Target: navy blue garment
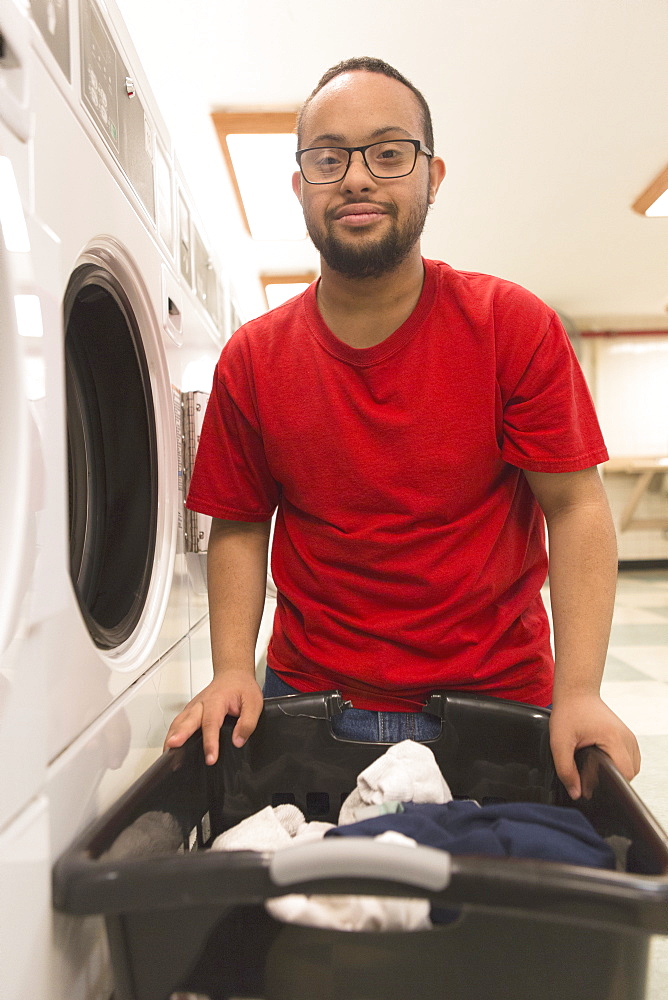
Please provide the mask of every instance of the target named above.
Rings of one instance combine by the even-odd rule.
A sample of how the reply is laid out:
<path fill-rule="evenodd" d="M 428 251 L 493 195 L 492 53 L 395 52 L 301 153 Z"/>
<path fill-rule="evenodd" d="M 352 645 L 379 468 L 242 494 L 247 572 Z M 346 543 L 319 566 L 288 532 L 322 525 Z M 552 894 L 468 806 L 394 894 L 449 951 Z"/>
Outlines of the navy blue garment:
<path fill-rule="evenodd" d="M 445 804 L 426 804 L 404 803 L 404 812 L 389 814 L 334 828 L 325 836 L 376 836 L 387 830 L 396 830 L 422 844 L 445 850 L 454 855 L 477 855 L 539 859 L 562 863 L 612 869 L 616 868 L 614 851 L 595 830 L 585 816 L 577 810 L 564 807 L 530 803 L 510 803 L 480 806 L 470 801 L 453 801 Z"/>

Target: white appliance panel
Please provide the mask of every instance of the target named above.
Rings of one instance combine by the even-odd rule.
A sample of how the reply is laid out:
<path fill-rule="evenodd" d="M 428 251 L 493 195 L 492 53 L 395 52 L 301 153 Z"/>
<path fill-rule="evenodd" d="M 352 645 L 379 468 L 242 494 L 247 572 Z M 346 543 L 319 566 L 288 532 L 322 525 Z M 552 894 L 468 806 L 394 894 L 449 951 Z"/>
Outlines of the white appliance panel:
<path fill-rule="evenodd" d="M 82 829 L 115 801 L 160 755 L 169 723 L 190 697 L 190 649 L 187 637 L 166 657 L 148 672 L 49 766 L 46 789 L 49 805 L 51 856 L 53 862 Z M 106 1000 L 112 987 L 107 948 L 101 916 L 77 918 L 53 913 L 53 949 L 47 936 L 41 943 L 41 952 L 51 956 L 51 1000 Z"/>
<path fill-rule="evenodd" d="M 0 950 L 3 956 L 2 967 L 2 1000 L 53 1000 L 54 995 L 51 991 L 48 945 L 50 938 L 51 912 L 47 801 L 44 796 L 38 796 L 22 814 L 0 833 L 0 883 L 2 890 L 3 904 L 0 908 Z"/>
<path fill-rule="evenodd" d="M 34 73 L 33 102 L 37 116 L 35 143 L 36 210 L 61 240 L 61 295 L 78 263 L 94 260 L 105 264 L 126 284 L 126 292 L 142 317 L 142 342 L 147 358 L 156 417 L 159 507 L 153 580 L 137 638 L 110 652 L 98 649 L 91 640 L 65 566 L 61 567 L 59 586 L 67 596 L 67 605 L 50 623 L 48 639 L 49 690 L 56 703 L 49 739 L 49 757 L 55 756 L 118 695 L 187 633 L 189 625 L 185 559 L 179 539 L 180 499 L 179 458 L 180 444 L 174 419 L 172 381 L 158 319 L 162 312 L 163 262 L 153 238 L 75 116 L 54 86 L 46 69 L 39 63 Z M 74 170 L 77 178 L 77 208 L 60 194 L 71 185 Z M 67 473 L 67 456 L 63 441 L 59 454 L 64 477 Z M 118 406 L 123 406 L 123 385 L 118 386 Z M 63 655 L 63 635 L 67 635 L 67 655 Z"/>
<path fill-rule="evenodd" d="M 29 110 L 33 61 L 26 18 L 7 0 L 0 0 L 0 21 L 5 55 L 0 63 L 0 428 L 0 456 L 3 472 L 0 488 L 0 566 L 0 762 L 0 829 L 28 805 L 43 785 L 46 765 L 45 621 L 62 606 L 62 596 L 50 586 L 60 557 L 56 524 L 63 508 L 57 456 L 60 404 L 57 374 L 61 355 L 56 341 L 60 314 L 55 289 L 59 244 L 32 212 L 32 120 Z"/>

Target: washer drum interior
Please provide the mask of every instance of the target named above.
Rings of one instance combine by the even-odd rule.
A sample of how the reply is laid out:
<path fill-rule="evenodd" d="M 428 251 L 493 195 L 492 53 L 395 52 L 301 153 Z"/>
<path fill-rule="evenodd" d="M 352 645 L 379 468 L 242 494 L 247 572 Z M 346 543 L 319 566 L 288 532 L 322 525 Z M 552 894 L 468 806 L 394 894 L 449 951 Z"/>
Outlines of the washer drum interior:
<path fill-rule="evenodd" d="M 74 271 L 64 300 L 69 492 L 70 571 L 78 602 L 90 633 L 98 648 L 113 649 L 125 642 L 135 630 L 147 599 L 156 545 L 158 490 L 156 426 L 148 366 L 136 315 L 120 282 L 109 270 L 97 264 L 83 264 Z"/>

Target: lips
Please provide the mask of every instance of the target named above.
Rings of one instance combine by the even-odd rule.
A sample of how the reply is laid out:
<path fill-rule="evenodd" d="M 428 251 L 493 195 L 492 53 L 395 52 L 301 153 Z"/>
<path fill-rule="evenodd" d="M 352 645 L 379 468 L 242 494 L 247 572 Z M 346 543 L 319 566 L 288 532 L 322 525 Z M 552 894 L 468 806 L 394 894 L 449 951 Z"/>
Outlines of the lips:
<path fill-rule="evenodd" d="M 333 218 L 338 220 L 354 218 L 359 224 L 365 221 L 370 221 L 386 214 L 386 211 L 373 204 L 365 203 L 344 205 L 334 213 Z"/>

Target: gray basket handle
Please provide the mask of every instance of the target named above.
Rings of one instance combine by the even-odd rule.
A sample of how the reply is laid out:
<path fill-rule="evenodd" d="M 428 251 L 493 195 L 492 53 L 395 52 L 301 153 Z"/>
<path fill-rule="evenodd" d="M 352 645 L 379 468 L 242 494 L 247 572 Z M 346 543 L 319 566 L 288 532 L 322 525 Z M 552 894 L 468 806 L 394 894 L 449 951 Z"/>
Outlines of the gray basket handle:
<path fill-rule="evenodd" d="M 298 883 L 333 878 L 356 878 L 379 879 L 406 884 L 433 891 L 442 891 L 450 883 L 451 855 L 445 851 L 421 845 L 414 847 L 379 842 L 367 837 L 331 838 L 286 848 L 276 852 L 269 865 L 269 873 L 274 884 L 283 887 Z"/>

